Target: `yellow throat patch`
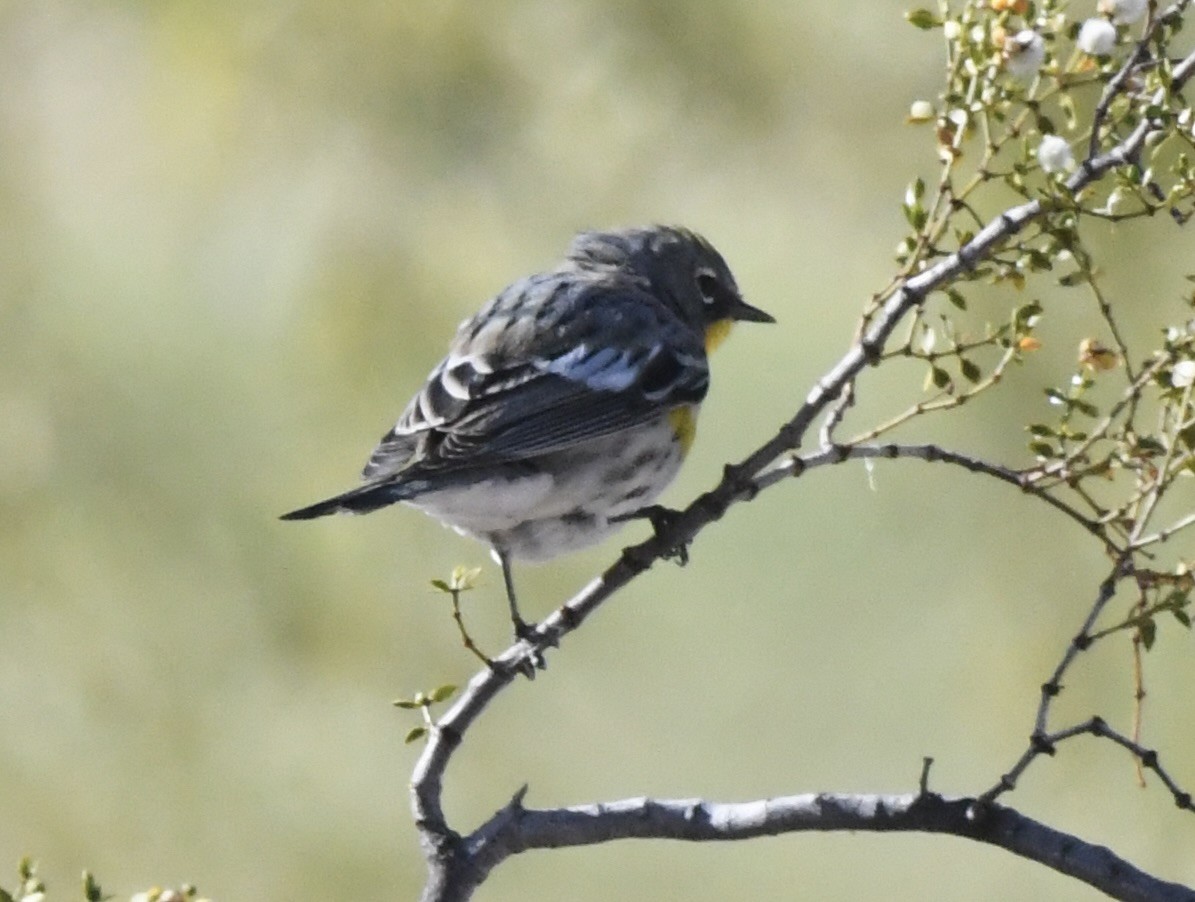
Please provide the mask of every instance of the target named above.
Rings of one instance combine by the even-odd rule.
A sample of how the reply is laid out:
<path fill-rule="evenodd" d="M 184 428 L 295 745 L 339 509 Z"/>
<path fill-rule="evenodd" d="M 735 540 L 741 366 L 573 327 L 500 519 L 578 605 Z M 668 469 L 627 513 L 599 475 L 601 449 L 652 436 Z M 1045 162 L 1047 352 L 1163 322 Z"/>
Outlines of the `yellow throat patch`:
<path fill-rule="evenodd" d="M 695 405 L 689 405 L 672 409 L 668 414 L 668 421 L 680 446 L 682 457 L 686 455 L 691 447 L 695 438 L 697 418 Z"/>
<path fill-rule="evenodd" d="M 706 354 L 712 353 L 728 336 L 734 324 L 733 320 L 729 318 L 723 318 L 712 323 L 706 327 L 704 339 Z"/>
<path fill-rule="evenodd" d="M 668 421 L 681 448 L 682 456 L 687 455 L 695 439 L 697 422 L 697 405 L 688 405 L 671 410 L 668 414 Z M 706 353 L 712 353 L 728 336 L 734 324 L 731 318 L 723 318 L 712 323 L 706 327 L 704 338 Z"/>
<path fill-rule="evenodd" d="M 680 446 L 683 457 L 687 455 L 695 439 L 697 422 L 697 405 L 688 405 L 671 410 L 668 414 L 668 421 Z M 723 318 L 712 323 L 706 327 L 704 338 L 706 353 L 712 353 L 728 336 L 734 323 L 731 318 Z"/>

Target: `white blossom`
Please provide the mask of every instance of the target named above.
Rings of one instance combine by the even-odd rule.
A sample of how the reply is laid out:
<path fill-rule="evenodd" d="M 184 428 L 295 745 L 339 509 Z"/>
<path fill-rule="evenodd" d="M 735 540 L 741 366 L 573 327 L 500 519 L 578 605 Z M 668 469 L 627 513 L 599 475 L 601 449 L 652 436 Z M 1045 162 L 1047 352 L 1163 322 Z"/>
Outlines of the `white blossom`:
<path fill-rule="evenodd" d="M 1080 30 L 1077 40 L 1077 47 L 1085 53 L 1096 56 L 1107 55 L 1113 50 L 1117 42 L 1117 34 L 1115 26 L 1104 18 L 1092 18 L 1085 21 Z"/>
<path fill-rule="evenodd" d="M 1195 381 L 1195 360 L 1184 360 L 1175 364 L 1172 370 L 1170 380 L 1173 386 L 1177 388 L 1185 388 L 1191 386 Z"/>
<path fill-rule="evenodd" d="M 1133 193 L 1119 186 L 1110 192 L 1103 206 L 1095 209 L 1094 212 L 1107 215 L 1115 215 L 1123 212 L 1130 207 L 1133 197 Z"/>
<path fill-rule="evenodd" d="M 1075 167 L 1075 160 L 1070 147 L 1065 139 L 1056 135 L 1044 135 L 1037 150 L 1037 157 L 1042 170 L 1050 174 L 1069 171 Z"/>
<path fill-rule="evenodd" d="M 913 122 L 924 122 L 933 119 L 935 113 L 933 105 L 929 101 L 921 100 L 917 100 L 911 104 L 908 116 L 908 121 Z"/>
<path fill-rule="evenodd" d="M 923 354 L 927 354 L 931 353 L 936 343 L 936 334 L 933 328 L 927 325 L 924 329 L 920 342 L 920 349 Z"/>
<path fill-rule="evenodd" d="M 1004 47 L 1004 64 L 1007 71 L 1016 78 L 1027 78 L 1036 75 L 1045 59 L 1045 44 L 1043 38 L 1035 31 L 1025 29 L 1008 39 Z"/>

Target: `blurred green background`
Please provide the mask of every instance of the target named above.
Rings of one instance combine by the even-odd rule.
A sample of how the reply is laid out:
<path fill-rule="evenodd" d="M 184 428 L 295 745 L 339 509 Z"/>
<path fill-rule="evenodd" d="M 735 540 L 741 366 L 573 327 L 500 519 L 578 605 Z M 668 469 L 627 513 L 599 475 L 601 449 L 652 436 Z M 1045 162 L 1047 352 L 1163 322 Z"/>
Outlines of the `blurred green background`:
<path fill-rule="evenodd" d="M 748 299 L 778 316 L 777 327 L 742 327 L 718 357 L 699 444 L 667 502 L 682 503 L 775 429 L 846 346 L 860 305 L 890 277 L 904 185 L 933 164 L 930 132 L 903 124 L 909 101 L 936 91 L 941 40 L 903 25 L 901 4 L 540 0 L 333 3 L 13 0 L 0 4 L 0 698 L 0 870 L 31 853 L 61 899 L 87 866 L 116 894 L 189 879 L 215 899 L 413 898 L 423 879 L 405 788 L 417 750 L 401 742 L 413 721 L 389 701 L 472 673 L 442 600 L 427 585 L 459 563 L 486 566 L 466 611 L 483 644 L 500 648 L 507 628 L 500 578 L 483 549 L 409 510 L 293 525 L 275 515 L 352 485 L 363 460 L 441 354 L 455 324 L 511 279 L 552 263 L 577 228 L 664 221 L 702 230 L 728 258 Z M 805 791 L 910 791 L 928 753 L 934 788 L 952 794 L 986 789 L 1023 749 L 1040 685 L 1083 616 L 1104 562 L 1079 532 L 1005 487 L 941 468 L 902 463 L 825 470 L 766 494 L 701 535 L 688 568 L 657 566 L 551 656 L 547 673 L 508 692 L 468 738 L 447 778 L 449 815 L 468 830 L 528 781 L 530 806 L 651 794 L 732 800 Z M 521 856 L 502 865 L 479 899 L 1088 899 L 1092 891 L 1005 853 L 938 836 L 803 835 L 716 847 L 644 842 Z M 1138 791 L 1129 759 L 1109 745 L 1081 739 L 1033 769 L 1011 802 L 1168 878 L 1195 883 L 1195 827 L 1159 788 Z M 1023 422 L 1045 416 L 1039 387 L 1074 365 L 1070 351 L 1016 369 L 1004 393 L 911 433 L 1025 464 Z M 1179 310 L 1175 277 L 1191 253 L 1179 230 L 1160 222 L 1101 238 L 1114 259 L 1157 261 L 1111 277 L 1110 294 L 1141 299 L 1143 339 Z M 1147 739 L 1191 788 L 1191 640 L 1168 630 L 1150 657 Z M 1127 642 L 1109 642 L 1076 666 L 1058 712 L 1080 718 L 1098 710 L 1126 728 L 1131 699 Z M 618 543 L 518 573 L 526 612 L 542 616 L 613 558 Z M 1090 305 L 1060 295 L 1042 331 L 1049 350 L 1092 330 Z M 895 412 L 920 395 L 922 371 L 871 378 L 865 411 Z M 1034 286 L 1021 299 L 994 292 L 990 317 L 1033 294 Z"/>

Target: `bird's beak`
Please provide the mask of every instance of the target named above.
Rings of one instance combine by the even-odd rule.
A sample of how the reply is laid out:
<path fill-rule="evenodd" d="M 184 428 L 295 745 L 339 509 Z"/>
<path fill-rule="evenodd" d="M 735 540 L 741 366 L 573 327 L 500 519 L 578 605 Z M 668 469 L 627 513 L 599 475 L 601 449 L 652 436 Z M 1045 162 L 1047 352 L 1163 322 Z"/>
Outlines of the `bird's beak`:
<path fill-rule="evenodd" d="M 729 318 L 736 321 L 745 321 L 763 323 L 776 323 L 775 318 L 766 312 L 747 303 L 740 298 L 733 303 L 728 311 Z"/>

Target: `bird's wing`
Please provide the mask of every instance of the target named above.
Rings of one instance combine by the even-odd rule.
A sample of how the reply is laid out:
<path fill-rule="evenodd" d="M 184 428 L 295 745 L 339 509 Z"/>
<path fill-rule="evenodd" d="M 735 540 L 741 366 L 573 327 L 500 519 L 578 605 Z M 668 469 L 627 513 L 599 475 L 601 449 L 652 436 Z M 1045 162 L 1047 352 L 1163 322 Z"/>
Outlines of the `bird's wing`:
<path fill-rule="evenodd" d="M 450 351 L 373 454 L 363 476 L 374 481 L 411 468 L 421 471 L 470 468 L 550 453 L 645 423 L 664 410 L 701 400 L 707 391 L 709 374 L 702 338 L 633 281 L 555 273 L 523 280 L 503 292 L 460 329 Z"/>

